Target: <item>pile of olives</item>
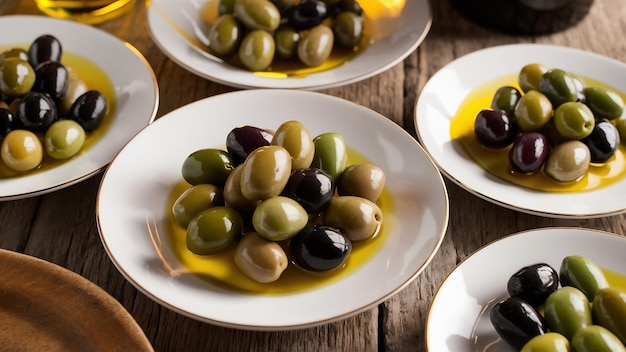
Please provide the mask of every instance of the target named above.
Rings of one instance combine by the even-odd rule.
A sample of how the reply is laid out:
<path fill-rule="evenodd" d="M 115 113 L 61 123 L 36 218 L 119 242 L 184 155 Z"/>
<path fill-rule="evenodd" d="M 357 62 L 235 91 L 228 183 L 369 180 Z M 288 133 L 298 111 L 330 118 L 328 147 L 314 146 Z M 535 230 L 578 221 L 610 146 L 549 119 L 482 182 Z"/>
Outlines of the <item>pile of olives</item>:
<path fill-rule="evenodd" d="M 211 26 L 208 34 L 210 50 L 216 55 L 225 59 L 234 58 L 247 69 L 253 71 L 266 71 L 276 58 L 284 60 L 297 60 L 306 67 L 317 67 L 326 61 L 335 47 L 352 51 L 361 39 L 363 32 L 363 12 L 356 0 L 219 0 L 219 16 Z"/>
<path fill-rule="evenodd" d="M 226 149 L 208 148 L 194 151 L 182 162 L 182 178 L 191 186 L 174 201 L 171 211 L 175 223 L 186 229 L 186 247 L 193 253 L 199 255 L 212 255 L 234 248 L 234 260 L 240 271 L 255 282 L 266 283 L 277 281 L 290 262 L 304 270 L 314 272 L 327 272 L 343 266 L 352 250 L 352 242 L 365 241 L 379 235 L 383 219 L 382 211 L 376 203 L 385 186 L 385 175 L 382 169 L 370 163 L 348 164 L 348 149 L 342 136 L 334 132 L 326 132 L 312 138 L 305 126 L 297 120 L 283 122 L 275 131 L 248 125 L 234 127 L 226 137 Z"/>
<path fill-rule="evenodd" d="M 626 118 L 623 114 L 624 108 L 624 101 L 618 93 L 608 88 L 597 86 L 588 86 L 579 76 L 558 68 L 549 68 L 536 62 L 523 66 L 518 76 L 519 89 L 512 86 L 504 86 L 499 88 L 492 99 L 490 108 L 481 110 L 476 117 L 474 127 L 475 136 L 482 145 L 489 148 L 509 148 L 508 161 L 512 171 L 521 174 L 533 174 L 542 172 L 556 182 L 576 182 L 584 176 L 591 165 L 607 163 L 613 157 L 620 144 L 620 136 L 626 136 Z"/>
<path fill-rule="evenodd" d="M 35 39 L 27 49 L 13 48 L 0 53 L 0 154 L 2 162 L 10 169 L 18 173 L 26 172 L 39 168 L 47 157 L 59 160 L 67 159 L 77 154 L 83 146 L 87 133 L 97 128 L 107 112 L 107 101 L 98 90 L 89 90 L 85 83 L 61 62 L 63 51 L 60 41 L 52 35 L 46 34 Z"/>
<path fill-rule="evenodd" d="M 574 350 L 578 352 L 626 351 L 626 292 L 610 286 L 601 268 L 583 255 L 571 255 L 563 258 L 558 274 L 549 264 L 539 263 L 521 268 L 508 279 L 507 286 L 508 297 L 497 302 L 489 311 L 492 325 L 503 340 L 522 352 L 533 352 L 544 351 L 567 352 Z"/>

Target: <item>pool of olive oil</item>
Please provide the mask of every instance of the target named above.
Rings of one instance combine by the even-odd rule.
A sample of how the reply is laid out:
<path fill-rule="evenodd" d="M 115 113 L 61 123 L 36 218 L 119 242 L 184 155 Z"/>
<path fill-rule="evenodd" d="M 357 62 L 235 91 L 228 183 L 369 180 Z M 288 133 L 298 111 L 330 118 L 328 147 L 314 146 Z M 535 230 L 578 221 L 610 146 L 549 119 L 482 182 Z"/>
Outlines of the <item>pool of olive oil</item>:
<path fill-rule="evenodd" d="M 384 219 L 380 232 L 374 238 L 361 242 L 353 242 L 352 251 L 343 266 L 329 272 L 321 273 L 314 273 L 300 269 L 291 263 L 278 280 L 271 283 L 259 283 L 247 277 L 239 270 L 234 261 L 234 248 L 215 255 L 203 256 L 197 255 L 188 250 L 186 246 L 186 230 L 175 224 L 170 209 L 180 194 L 191 186 L 182 180 L 172 190 L 167 206 L 168 222 L 168 240 L 173 252 L 182 265 L 191 273 L 204 280 L 216 286 L 237 292 L 273 295 L 287 294 L 305 290 L 329 284 L 346 276 L 353 272 L 374 256 L 386 241 L 393 226 L 393 204 L 391 195 L 388 189 L 384 189 L 377 203 L 383 213 Z M 349 150 L 348 154 L 349 158 L 348 165 L 352 164 L 369 162 L 367 159 L 354 150 Z"/>
<path fill-rule="evenodd" d="M 524 175 L 512 172 L 509 165 L 508 156 L 510 147 L 502 149 L 492 149 L 484 147 L 477 140 L 474 133 L 474 123 L 476 116 L 480 110 L 490 107 L 491 101 L 498 88 L 506 85 L 513 86 L 519 89 L 517 82 L 517 74 L 511 74 L 491 81 L 470 92 L 460 105 L 451 122 L 450 129 L 451 139 L 459 143 L 473 160 L 485 170 L 511 183 L 531 189 L 549 192 L 573 192 L 594 190 L 612 184 L 621 180 L 626 176 L 626 145 L 622 142 L 614 155 L 605 164 L 592 164 L 589 168 L 587 174 L 578 181 L 569 183 L 562 183 L 554 181 L 542 172 L 531 175 Z M 600 82 L 582 77 L 588 86 L 600 86 L 612 89 L 619 93 L 626 100 L 625 94 Z"/>

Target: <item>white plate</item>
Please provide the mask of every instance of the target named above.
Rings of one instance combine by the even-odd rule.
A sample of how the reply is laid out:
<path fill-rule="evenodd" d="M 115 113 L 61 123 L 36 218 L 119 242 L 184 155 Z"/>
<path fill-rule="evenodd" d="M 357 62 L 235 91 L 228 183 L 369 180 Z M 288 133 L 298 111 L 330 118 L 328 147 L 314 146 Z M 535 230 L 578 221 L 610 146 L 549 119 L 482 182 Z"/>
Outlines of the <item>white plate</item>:
<path fill-rule="evenodd" d="M 501 340 L 489 321 L 489 309 L 496 301 L 507 296 L 506 285 L 511 275 L 523 267 L 541 262 L 549 264 L 558 271 L 563 258 L 568 255 L 577 254 L 585 256 L 601 267 L 623 273 L 626 266 L 626 238 L 610 233 L 594 230 L 578 228 L 546 228 L 526 231 L 497 240 L 485 246 L 462 262 L 445 280 L 434 297 L 428 316 L 426 337 L 428 350 L 442 352 L 483 352 L 490 351 L 513 352 L 514 350 Z"/>
<path fill-rule="evenodd" d="M 371 17 L 377 16 L 371 26 L 377 28 L 377 33 L 381 33 L 381 38 L 376 38 L 365 50 L 352 60 L 336 68 L 302 77 L 275 78 L 260 76 L 246 70 L 210 60 L 195 50 L 184 40 L 182 35 L 194 38 L 194 23 L 200 23 L 199 14 L 203 4 L 210 0 L 152 0 L 148 9 L 148 26 L 152 38 L 165 54 L 182 67 L 199 76 L 226 85 L 242 88 L 275 88 L 313 90 L 319 90 L 351 84 L 368 78 L 385 71 L 401 61 L 418 47 L 427 35 L 432 23 L 432 14 L 428 0 L 402 0 L 391 3 L 380 0 L 362 0 L 377 3 L 378 11 L 374 14 L 365 14 Z"/>
<path fill-rule="evenodd" d="M 127 43 L 97 28 L 70 21 L 60 20 L 42 16 L 30 16 L 17 15 L 0 17 L 0 33 L 12 33 L 0 37 L 0 47 L 9 47 L 16 44 L 27 45 L 42 34 L 52 34 L 60 40 L 64 52 L 70 52 L 87 59 L 102 69 L 109 77 L 115 89 L 116 97 L 116 108 L 113 122 L 106 132 L 95 145 L 91 146 L 87 151 L 55 168 L 14 178 L 0 179 L 0 200 L 11 200 L 39 195 L 63 188 L 85 179 L 101 171 L 136 133 L 154 120 L 158 107 L 159 93 L 155 75 L 149 64 L 139 51 Z"/>
<path fill-rule="evenodd" d="M 462 57 L 450 63 L 440 70 L 428 81 L 416 103 L 415 114 L 415 124 L 418 136 L 424 147 L 444 174 L 465 189 L 487 200 L 505 207 L 536 215 L 559 218 L 582 217 L 599 217 L 620 213 L 626 211 L 626 197 L 621 196 L 626 192 L 626 180 L 593 191 L 572 193 L 542 192 L 516 186 L 487 173 L 450 138 L 450 121 L 455 114 L 459 105 L 470 91 L 483 84 L 503 76 L 517 73 L 526 64 L 533 62 L 543 63 L 549 67 L 558 67 L 603 82 L 626 93 L 626 65 L 618 61 L 592 53 L 572 48 L 537 44 L 523 44 L 499 46 L 481 50 Z"/>
<path fill-rule="evenodd" d="M 185 106 L 159 119 L 142 131 L 124 148 L 107 169 L 99 191 L 97 203 L 97 220 L 102 241 L 113 262 L 131 283 L 154 300 L 171 309 L 196 319 L 214 324 L 245 329 L 272 330 L 303 328 L 342 319 L 372 307 L 388 298 L 410 283 L 428 264 L 439 247 L 447 227 L 448 215 L 448 199 L 442 176 L 415 140 L 391 121 L 371 110 L 345 100 L 319 93 L 283 90 L 245 90 L 215 96 Z M 295 118 L 300 120 L 312 136 L 331 131 L 340 133 L 348 144 L 385 171 L 395 210 L 392 214 L 384 214 L 386 223 L 391 224 L 388 238 L 373 258 L 345 277 L 322 286 L 291 294 L 267 295 L 244 294 L 221 289 L 188 273 L 176 258 L 167 244 L 168 198 L 173 188 L 181 179 L 180 168 L 184 159 L 193 151 L 204 148 L 224 146 L 227 133 L 237 125 L 252 125 L 263 128 L 276 129 L 281 123 Z"/>

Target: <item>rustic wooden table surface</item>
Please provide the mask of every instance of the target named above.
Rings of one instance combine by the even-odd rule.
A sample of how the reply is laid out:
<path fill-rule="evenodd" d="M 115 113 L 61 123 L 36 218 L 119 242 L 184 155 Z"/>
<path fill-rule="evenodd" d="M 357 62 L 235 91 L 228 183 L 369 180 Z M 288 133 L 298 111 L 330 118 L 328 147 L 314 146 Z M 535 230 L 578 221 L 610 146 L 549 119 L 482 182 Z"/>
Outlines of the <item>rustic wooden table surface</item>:
<path fill-rule="evenodd" d="M 425 328 L 431 299 L 446 276 L 458 263 L 485 244 L 502 236 L 524 230 L 549 226 L 576 226 L 603 230 L 626 235 L 626 214 L 594 219 L 553 219 L 529 215 L 506 209 L 483 200 L 448 181 L 450 208 L 449 226 L 440 249 L 430 264 L 417 279 L 396 295 L 378 306 L 356 316 L 330 324 L 303 330 L 280 332 L 259 332 L 222 328 L 188 318 L 159 305 L 138 291 L 117 271 L 102 246 L 96 225 L 95 214 L 96 196 L 102 173 L 77 184 L 42 196 L 19 200 L 0 202 L 0 247 L 40 258 L 58 264 L 87 278 L 115 297 L 135 318 L 157 351 L 243 350 L 250 351 L 426 351 Z M 432 28 L 423 43 L 402 62 L 383 73 L 361 82 L 323 92 L 359 103 L 383 114 L 415 136 L 413 121 L 414 104 L 427 80 L 438 70 L 454 59 L 481 48 L 510 43 L 548 43 L 584 49 L 626 62 L 626 7 L 621 0 L 597 0 L 587 17 L 578 25 L 560 33 L 535 37 L 506 35 L 481 28 L 459 16 L 445 0 L 432 0 Z M 161 52 L 151 39 L 146 28 L 146 5 L 139 1 L 131 12 L 98 27 L 134 45 L 149 61 L 159 82 L 161 99 L 157 118 L 193 101 L 235 89 L 199 78 L 181 68 Z M 17 14 L 41 14 L 30 0 L 1 0 L 0 15 Z"/>

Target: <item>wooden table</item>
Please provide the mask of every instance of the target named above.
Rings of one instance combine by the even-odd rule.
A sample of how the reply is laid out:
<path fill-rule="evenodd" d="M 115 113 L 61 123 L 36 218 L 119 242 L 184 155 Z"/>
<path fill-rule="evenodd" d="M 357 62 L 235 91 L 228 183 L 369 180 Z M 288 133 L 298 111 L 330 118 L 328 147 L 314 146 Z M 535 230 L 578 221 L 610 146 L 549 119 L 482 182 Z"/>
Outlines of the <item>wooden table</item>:
<path fill-rule="evenodd" d="M 450 205 L 450 221 L 444 241 L 431 263 L 416 280 L 399 293 L 377 307 L 346 320 L 309 329 L 283 332 L 255 332 L 223 328 L 196 321 L 176 313 L 152 301 L 129 284 L 112 264 L 101 244 L 94 215 L 97 191 L 101 178 L 100 174 L 75 185 L 46 195 L 20 200 L 0 202 L 0 247 L 38 257 L 65 267 L 91 280 L 115 297 L 136 319 L 157 351 L 243 350 L 250 351 L 406 351 L 410 350 L 425 351 L 425 326 L 432 297 L 448 273 L 461 261 L 485 244 L 502 236 L 523 230 L 549 226 L 578 226 L 626 234 L 626 214 L 594 219 L 553 219 L 528 215 L 494 205 L 477 197 L 448 181 Z M 548 43 L 580 48 L 620 60 L 626 60 L 626 9 L 621 0 L 606 0 L 596 1 L 589 15 L 578 25 L 558 34 L 534 37 L 510 36 L 481 28 L 459 16 L 445 0 L 432 0 L 433 26 L 421 46 L 403 61 L 385 72 L 362 82 L 323 91 L 364 105 L 390 118 L 414 136 L 413 114 L 415 101 L 427 80 L 438 70 L 453 59 L 482 48 L 509 43 Z M 199 78 L 181 68 L 162 53 L 150 38 L 146 26 L 146 5 L 139 1 L 130 13 L 98 27 L 129 42 L 142 52 L 154 69 L 160 88 L 159 117 L 190 102 L 235 89 Z M 1 0 L 0 14 L 40 14 L 32 1 Z"/>

